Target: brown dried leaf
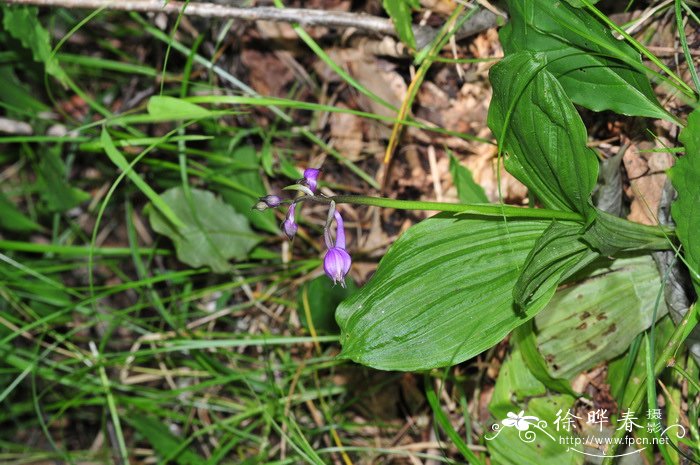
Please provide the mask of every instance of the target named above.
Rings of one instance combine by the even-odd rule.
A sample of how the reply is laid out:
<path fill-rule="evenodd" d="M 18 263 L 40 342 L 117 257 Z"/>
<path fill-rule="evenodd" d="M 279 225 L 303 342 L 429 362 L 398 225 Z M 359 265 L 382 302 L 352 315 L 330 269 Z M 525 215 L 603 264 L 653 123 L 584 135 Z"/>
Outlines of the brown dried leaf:
<path fill-rule="evenodd" d="M 649 225 L 658 225 L 657 214 L 664 186 L 667 180 L 666 170 L 673 165 L 674 159 L 671 154 L 659 152 L 640 152 L 640 149 L 649 149 L 654 148 L 654 144 L 647 142 L 630 145 L 623 157 L 623 162 L 630 181 L 630 186 L 626 193 L 632 200 L 630 207 L 630 213 L 627 218 L 631 221 Z"/>

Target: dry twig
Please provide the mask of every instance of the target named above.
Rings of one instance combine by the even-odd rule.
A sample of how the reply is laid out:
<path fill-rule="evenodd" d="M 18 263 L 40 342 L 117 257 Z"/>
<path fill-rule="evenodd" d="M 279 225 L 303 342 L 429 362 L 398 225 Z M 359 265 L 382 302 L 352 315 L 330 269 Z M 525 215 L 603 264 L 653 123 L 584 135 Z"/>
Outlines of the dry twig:
<path fill-rule="evenodd" d="M 53 7 L 93 9 L 105 8 L 111 10 L 146 12 L 161 12 L 171 14 L 177 14 L 184 10 L 185 15 L 212 18 L 236 19 L 244 21 L 266 21 L 294 23 L 307 27 L 320 26 L 342 28 L 353 28 L 359 31 L 396 36 L 396 31 L 391 21 L 385 18 L 358 13 L 296 8 L 255 7 L 242 8 L 210 3 L 191 2 L 185 7 L 183 2 L 170 1 L 166 4 L 161 0 L 0 0 L 4 3 Z M 470 36 L 497 25 L 497 16 L 488 10 L 481 10 L 465 23 L 456 35 L 458 39 Z M 414 33 L 418 47 L 421 48 L 429 43 L 437 35 L 437 29 L 427 26 L 413 25 Z"/>

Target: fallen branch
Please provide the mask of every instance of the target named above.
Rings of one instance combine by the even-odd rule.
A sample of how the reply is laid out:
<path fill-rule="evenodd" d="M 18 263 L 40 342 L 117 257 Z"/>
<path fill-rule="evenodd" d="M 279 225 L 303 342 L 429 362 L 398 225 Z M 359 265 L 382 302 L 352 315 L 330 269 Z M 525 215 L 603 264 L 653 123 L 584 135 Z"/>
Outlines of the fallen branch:
<path fill-rule="evenodd" d="M 358 13 L 309 9 L 264 7 L 239 8 L 211 3 L 190 2 L 184 10 L 184 15 L 208 18 L 237 19 L 244 21 L 266 21 L 294 23 L 307 27 L 318 26 L 341 28 L 353 28 L 361 31 L 396 36 L 395 28 L 389 19 Z M 179 14 L 183 9 L 185 3 L 172 1 L 166 4 L 161 0 L 1 0 L 0 3 L 83 9 L 94 9 L 105 8 L 111 10 L 143 12 L 161 12 L 169 14 Z M 497 16 L 486 9 L 476 13 L 456 34 L 457 40 L 473 35 L 497 25 Z M 419 49 L 428 44 L 437 35 L 437 29 L 427 26 L 414 25 L 413 29 Z"/>

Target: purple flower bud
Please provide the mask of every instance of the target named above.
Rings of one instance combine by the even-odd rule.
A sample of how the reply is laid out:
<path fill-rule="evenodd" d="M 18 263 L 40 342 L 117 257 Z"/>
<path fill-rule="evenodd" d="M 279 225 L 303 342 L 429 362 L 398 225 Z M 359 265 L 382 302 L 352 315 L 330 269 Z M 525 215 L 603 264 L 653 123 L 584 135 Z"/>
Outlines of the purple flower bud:
<path fill-rule="evenodd" d="M 346 244 L 343 218 L 337 210 L 332 212 L 336 222 L 336 233 L 335 244 L 332 244 L 330 234 L 327 228 L 324 232 L 326 243 L 328 250 L 324 258 L 324 272 L 333 280 L 334 284 L 340 283 L 342 287 L 345 287 L 344 277 L 346 276 L 351 266 L 351 257 L 345 249 Z"/>
<path fill-rule="evenodd" d="M 303 182 L 311 191 L 315 193 L 317 186 L 317 181 L 320 173 L 320 169 L 306 168 L 303 174 L 304 178 L 303 177 Z"/>
<path fill-rule="evenodd" d="M 351 266 L 351 258 L 345 249 L 338 247 L 332 247 L 327 252 L 324 258 L 324 270 L 328 277 L 332 279 L 335 284 L 340 283 L 342 287 L 345 287 L 344 277 L 346 276 Z"/>
<path fill-rule="evenodd" d="M 291 240 L 293 239 L 298 229 L 298 226 L 295 221 L 295 210 L 296 204 L 292 203 L 289 208 L 285 221 L 283 223 L 283 229 L 288 238 Z"/>
<path fill-rule="evenodd" d="M 280 197 L 275 195 L 265 195 L 267 196 L 260 197 L 257 203 L 253 208 L 259 211 L 263 211 L 269 208 L 275 208 L 279 206 L 282 201 Z"/>

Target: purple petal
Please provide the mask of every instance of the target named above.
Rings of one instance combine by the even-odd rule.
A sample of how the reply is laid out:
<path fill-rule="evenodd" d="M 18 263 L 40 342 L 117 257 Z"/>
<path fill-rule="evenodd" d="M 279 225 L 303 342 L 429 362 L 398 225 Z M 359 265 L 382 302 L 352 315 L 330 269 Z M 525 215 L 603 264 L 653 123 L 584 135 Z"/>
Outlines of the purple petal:
<path fill-rule="evenodd" d="M 345 233 L 344 226 L 344 222 L 342 217 L 337 210 L 333 213 L 336 221 L 336 239 L 335 246 L 345 250 L 346 247 Z"/>
<path fill-rule="evenodd" d="M 320 173 L 320 169 L 306 168 L 303 174 L 305 183 L 309 188 L 313 192 L 315 192 L 317 187 L 317 181 Z"/>
<path fill-rule="evenodd" d="M 333 280 L 334 284 L 340 283 L 345 288 L 344 278 L 347 274 L 351 266 L 351 257 L 344 249 L 337 247 L 333 247 L 328 250 L 324 258 L 324 270 L 328 277 Z"/>
<path fill-rule="evenodd" d="M 295 221 L 295 210 L 296 204 L 292 203 L 289 208 L 286 218 L 282 226 L 285 233 L 290 240 L 292 240 L 298 230 L 298 226 Z"/>

